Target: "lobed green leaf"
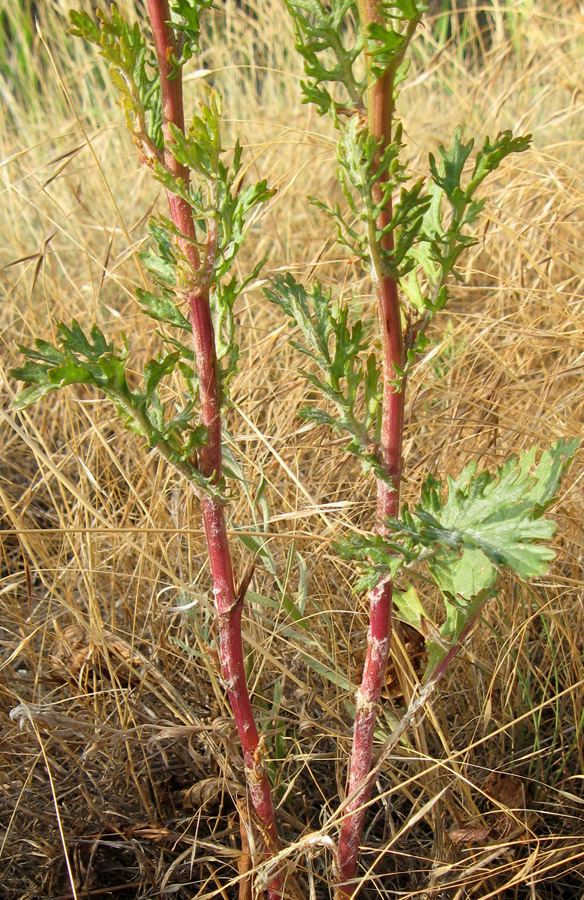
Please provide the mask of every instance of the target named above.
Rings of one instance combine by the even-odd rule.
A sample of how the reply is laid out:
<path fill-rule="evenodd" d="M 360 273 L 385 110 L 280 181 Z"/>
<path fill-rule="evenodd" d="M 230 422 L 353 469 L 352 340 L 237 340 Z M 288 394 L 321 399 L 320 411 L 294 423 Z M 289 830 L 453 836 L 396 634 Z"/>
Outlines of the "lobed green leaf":
<path fill-rule="evenodd" d="M 143 35 L 137 22 L 130 24 L 120 12 L 116 5 L 112 3 L 109 15 L 101 9 L 96 10 L 96 20 L 83 11 L 71 11 L 69 32 L 73 35 L 82 37 L 98 46 L 100 53 L 110 65 L 110 75 L 120 95 L 119 102 L 134 140 L 150 158 L 163 151 L 161 92 L 156 56 Z"/>
<path fill-rule="evenodd" d="M 321 114 L 329 111 L 337 122 L 339 113 L 355 110 L 363 106 L 362 100 L 366 85 L 365 81 L 358 81 L 352 68 L 363 47 L 355 0 L 335 0 L 325 5 L 317 0 L 286 0 L 286 5 L 294 21 L 296 37 L 296 49 L 303 58 L 305 72 L 309 80 L 301 84 L 306 102 L 314 102 Z M 324 83 L 343 85 L 345 95 L 342 102 L 336 101 L 327 87 L 320 87 Z M 351 27 L 346 29 L 345 24 L 350 22 Z"/>
<path fill-rule="evenodd" d="M 476 475 L 476 463 L 468 465 L 457 479 L 448 478 L 448 494 L 444 501 L 441 496 L 441 483 L 429 476 L 422 490 L 422 499 L 406 526 L 413 538 L 426 546 L 439 546 L 455 551 L 474 549 L 481 551 L 495 568 L 506 566 L 521 577 L 528 578 L 544 574 L 554 556 L 553 550 L 540 542 L 549 540 L 555 532 L 555 524 L 542 517 L 542 513 L 554 499 L 562 476 L 579 445 L 579 440 L 559 441 L 542 454 L 537 465 L 535 447 L 518 457 L 513 455 L 494 474 L 484 471 Z M 472 584 L 459 594 L 472 598 Z M 436 560 L 443 564 L 438 553 Z"/>

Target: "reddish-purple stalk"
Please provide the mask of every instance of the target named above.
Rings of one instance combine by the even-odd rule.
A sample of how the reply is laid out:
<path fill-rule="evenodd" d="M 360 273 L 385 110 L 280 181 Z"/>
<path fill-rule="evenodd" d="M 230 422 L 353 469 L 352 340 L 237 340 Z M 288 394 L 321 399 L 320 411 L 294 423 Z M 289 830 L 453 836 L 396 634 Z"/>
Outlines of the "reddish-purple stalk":
<path fill-rule="evenodd" d="M 241 623 L 245 589 L 236 592 L 223 503 L 219 499 L 202 494 L 201 506 L 212 577 L 214 598 L 219 627 L 221 670 L 240 737 L 249 791 L 269 855 L 277 848 L 278 841 L 269 780 L 246 682 L 241 632 Z M 195 462 L 202 475 L 216 483 L 222 474 L 221 423 L 221 393 L 210 304 L 208 276 L 216 250 L 216 230 L 209 224 L 203 267 L 195 242 L 195 229 L 191 206 L 168 190 L 167 194 L 173 223 L 186 239 L 179 242 L 193 276 L 185 295 L 189 305 L 199 386 L 201 421 L 207 430 L 208 437 Z M 181 70 L 171 78 L 171 58 L 175 48 L 168 0 L 146 0 L 153 35 L 160 76 L 165 143 L 164 164 L 168 171 L 188 184 L 189 171 L 176 161 L 169 147 L 172 138 L 169 127 L 171 123 L 184 132 Z M 270 900 L 277 900 L 281 895 L 281 875 L 274 875 L 269 882 L 268 893 Z"/>
<path fill-rule="evenodd" d="M 337 854 L 337 900 L 345 900 L 355 893 L 354 881 L 357 866 L 359 847 L 364 825 L 367 803 L 371 794 L 374 780 L 371 776 L 374 732 L 389 652 L 392 629 L 392 580 L 386 577 L 381 579 L 369 595 L 370 610 L 367 649 L 361 684 L 357 694 L 355 719 L 347 789 L 348 802 L 341 828 Z M 381 262 L 381 250 L 391 253 L 393 249 L 393 236 L 390 231 L 383 239 L 381 246 L 371 246 L 372 274 L 375 289 L 382 346 L 382 375 L 383 381 L 381 433 L 378 455 L 386 477 L 377 481 L 376 531 L 381 534 L 388 532 L 384 520 L 398 515 L 402 459 L 405 382 L 398 391 L 395 386 L 396 374 L 393 363 L 404 369 L 404 342 L 397 282 L 385 274 Z M 368 132 L 380 142 L 380 154 L 391 141 L 394 100 L 394 74 L 392 70 L 370 84 L 368 94 Z M 378 20 L 377 0 L 361 0 L 359 7 L 363 33 L 371 23 Z M 392 219 L 391 197 L 378 217 L 377 227 L 382 230 Z M 380 188 L 378 184 L 375 202 L 380 202 Z"/>

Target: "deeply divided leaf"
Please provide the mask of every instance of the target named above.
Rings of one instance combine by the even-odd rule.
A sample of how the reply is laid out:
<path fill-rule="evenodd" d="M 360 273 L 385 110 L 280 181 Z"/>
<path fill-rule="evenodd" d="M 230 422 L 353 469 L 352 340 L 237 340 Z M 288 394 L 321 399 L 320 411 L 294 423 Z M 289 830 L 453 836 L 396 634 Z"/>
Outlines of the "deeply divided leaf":
<path fill-rule="evenodd" d="M 380 478 L 384 476 L 375 451 L 378 437 L 381 392 L 379 371 L 373 353 L 363 360 L 362 353 L 368 345 L 368 334 L 361 319 L 351 322 L 349 316 L 349 306 L 340 304 L 316 281 L 308 290 L 289 274 L 275 278 L 272 288 L 264 292 L 267 298 L 281 307 L 299 329 L 304 340 L 291 343 L 315 363 L 320 371 L 318 375 L 301 370 L 307 379 L 336 410 L 336 415 L 324 409 L 312 405 L 301 410 L 301 416 L 317 423 L 331 425 L 338 433 L 351 436 L 346 449 L 360 457 L 366 470 L 374 469 Z"/>
<path fill-rule="evenodd" d="M 142 32 L 137 22 L 131 23 L 122 15 L 116 5 L 112 3 L 110 15 L 98 8 L 96 20 L 83 11 L 71 11 L 70 16 L 70 33 L 82 37 L 98 46 L 101 54 L 110 65 L 110 75 L 120 95 L 119 103 L 124 113 L 129 130 L 140 149 L 147 157 L 154 156 L 163 149 L 161 93 L 156 57 Z"/>
<path fill-rule="evenodd" d="M 441 552 L 471 550 L 480 550 L 495 568 L 507 567 L 521 577 L 530 578 L 544 573 L 554 557 L 553 551 L 545 544 L 554 534 L 556 525 L 543 517 L 543 512 L 555 497 L 562 475 L 579 445 L 579 440 L 559 441 L 541 455 L 537 464 L 535 448 L 517 457 L 513 455 L 494 474 L 484 471 L 477 474 L 474 462 L 466 467 L 457 479 L 449 478 L 446 498 L 442 497 L 441 483 L 430 477 L 422 488 L 422 501 L 402 523 L 405 532 L 415 543 L 440 549 L 435 558 L 442 564 Z M 465 585 L 464 576 L 455 593 L 470 598 L 476 591 L 469 573 L 469 583 Z"/>
<path fill-rule="evenodd" d="M 51 392 L 72 384 L 84 384 L 96 388 L 113 401 L 117 413 L 127 429 L 143 437 L 149 447 L 157 449 L 202 491 L 219 496 L 222 487 L 202 478 L 193 462 L 193 455 L 198 447 L 203 446 L 207 437 L 206 428 L 193 423 L 196 413 L 196 395 L 185 392 L 182 406 L 172 400 L 164 400 L 161 393 L 163 381 L 178 369 L 185 375 L 187 383 L 193 388 L 193 371 L 185 371 L 183 347 L 146 362 L 141 383 L 135 386 L 136 377 L 127 370 L 128 348 L 117 349 L 112 341 L 107 341 L 99 326 L 93 325 L 88 335 L 74 319 L 70 326 L 60 323 L 58 347 L 37 339 L 32 348 L 19 347 L 26 360 L 23 365 L 10 371 L 12 376 L 27 385 L 17 395 L 12 406 L 17 409 L 23 409 L 42 399 Z M 158 316 L 168 322 L 169 316 Z M 175 310 L 171 315 L 176 317 L 179 311 Z M 143 299 L 152 304 L 149 296 Z"/>

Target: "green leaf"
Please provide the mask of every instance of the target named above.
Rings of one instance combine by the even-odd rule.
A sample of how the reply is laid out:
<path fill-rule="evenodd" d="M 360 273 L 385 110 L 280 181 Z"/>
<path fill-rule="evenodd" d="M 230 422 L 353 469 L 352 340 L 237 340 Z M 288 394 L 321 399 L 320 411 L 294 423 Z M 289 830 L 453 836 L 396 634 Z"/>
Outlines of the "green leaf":
<path fill-rule="evenodd" d="M 367 33 L 368 69 L 373 78 L 379 79 L 389 74 L 394 101 L 397 97 L 396 87 L 403 79 L 405 75 L 403 64 L 404 56 L 408 46 L 414 35 L 421 17 L 427 6 L 414 0 L 399 0 L 393 3 L 379 2 L 375 8 L 376 21 L 368 25 Z"/>
<path fill-rule="evenodd" d="M 529 144 L 530 136 L 514 138 L 509 131 L 500 134 L 494 144 L 487 138 L 477 156 L 470 180 L 465 184 L 464 172 L 473 147 L 473 141 L 463 142 L 462 128 L 458 127 L 454 132 L 449 148 L 439 145 L 439 161 L 430 153 L 429 162 L 432 180 L 427 189 L 425 208 L 416 209 L 414 205 L 408 222 L 402 226 L 403 235 L 398 234 L 395 256 L 402 270 L 396 273 L 400 279 L 400 285 L 412 307 L 420 317 L 416 340 L 407 351 L 408 367 L 415 361 L 415 356 L 425 348 L 418 338 L 425 330 L 435 314 L 445 306 L 449 298 L 447 283 L 451 275 L 457 276 L 456 268 L 461 254 L 476 242 L 476 238 L 467 233 L 467 227 L 475 223 L 484 206 L 484 199 L 475 199 L 473 195 L 488 173 L 494 170 L 508 154 L 524 151 Z M 422 213 L 422 221 L 415 220 L 418 213 Z M 450 215 L 446 214 L 446 206 L 450 206 Z"/>
<path fill-rule="evenodd" d="M 470 182 L 466 190 L 466 197 L 470 198 L 478 186 L 486 177 L 489 173 L 497 169 L 502 161 L 510 154 L 523 152 L 528 149 L 532 139 L 532 135 L 514 137 L 510 129 L 498 134 L 493 144 L 487 136 L 482 148 L 477 155 L 473 174 Z"/>
<path fill-rule="evenodd" d="M 368 336 L 360 318 L 352 324 L 349 320 L 349 305 L 340 306 L 317 281 L 308 290 L 289 274 L 285 277 L 279 276 L 273 281 L 272 289 L 264 291 L 266 297 L 281 307 L 300 330 L 305 340 L 291 343 L 314 362 L 322 372 L 320 376 L 301 370 L 302 374 L 337 410 L 336 416 L 319 407 L 306 407 L 299 413 L 305 418 L 321 424 L 326 424 L 351 437 L 347 450 L 360 457 L 366 470 L 373 468 L 378 477 L 385 477 L 375 453 L 380 414 L 380 377 L 374 354 L 370 354 L 365 361 L 360 356 L 368 344 Z"/>
<path fill-rule="evenodd" d="M 192 119 L 186 135 L 172 122 L 169 126 L 172 138 L 168 146 L 177 162 L 193 170 L 203 177 L 212 179 L 217 178 L 221 151 L 220 117 L 221 113 L 221 98 L 218 92 L 208 87 L 207 92 L 208 104 L 201 104 L 201 115 L 194 115 Z"/>
<path fill-rule="evenodd" d="M 425 621 L 432 622 L 431 618 L 427 613 L 423 606 L 415 589 L 412 585 L 409 585 L 405 591 L 400 591 L 394 588 L 392 597 L 397 616 L 402 621 L 416 629 L 422 633 Z"/>
<path fill-rule="evenodd" d="M 581 442 L 580 437 L 556 442 L 548 453 L 543 453 L 538 465 L 534 468 L 536 452 L 535 447 L 523 455 L 520 461 L 522 471 L 526 474 L 530 473 L 534 481 L 530 493 L 531 500 L 535 503 L 538 511 L 542 511 L 548 508 L 555 500 L 564 473 L 580 446 Z"/>
<path fill-rule="evenodd" d="M 392 532 L 389 536 L 355 534 L 335 546 L 336 552 L 343 558 L 357 563 L 361 574 L 354 588 L 358 592 L 372 590 L 383 577 L 394 579 L 403 567 L 426 563 L 430 574 L 442 593 L 446 612 L 445 620 L 439 631 L 433 624 L 413 588 L 395 592 L 395 602 L 399 617 L 426 634 L 430 647 L 430 669 L 456 641 L 493 592 L 500 569 L 506 567 L 525 579 L 544 574 L 554 557 L 554 551 L 544 543 L 555 533 L 555 524 L 542 516 L 545 510 L 556 499 L 562 478 L 580 444 L 580 439 L 559 440 L 538 458 L 535 447 L 517 457 L 512 455 L 494 474 L 485 471 L 477 474 L 475 462 L 468 465 L 457 479 L 448 479 L 448 490 L 444 497 L 441 482 L 429 475 L 422 489 L 422 499 L 412 512 L 404 505 L 399 520 L 388 519 Z"/>
<path fill-rule="evenodd" d="M 110 76 L 120 95 L 119 103 L 123 111 L 128 128 L 135 141 L 148 156 L 154 156 L 163 150 L 162 117 L 160 82 L 155 53 L 142 34 L 138 23 L 130 24 L 120 12 L 116 5 L 112 3 L 109 17 L 101 8 L 96 11 L 97 21 L 83 11 L 71 11 L 70 16 L 70 33 L 82 37 L 98 46 L 101 54 L 110 65 Z"/>
<path fill-rule="evenodd" d="M 382 78 L 387 71 L 391 69 L 393 64 L 400 59 L 406 41 L 406 37 L 392 28 L 378 23 L 369 24 L 367 45 L 370 61 L 370 70 L 376 78 Z"/>
<path fill-rule="evenodd" d="M 213 278 L 217 282 L 228 273 L 243 241 L 248 217 L 253 210 L 270 199 L 275 194 L 274 190 L 268 188 L 266 180 L 247 186 L 242 191 L 238 188 L 234 190 L 235 172 L 226 177 L 226 183 L 218 186 L 217 217 L 217 223 L 219 228 L 218 257 Z M 252 275 L 246 282 L 251 281 L 257 275 Z M 257 269 L 258 273 L 264 263 L 262 262 Z"/>
<path fill-rule="evenodd" d="M 463 128 L 459 126 L 454 131 L 449 150 L 440 144 L 438 148 L 441 159 L 440 169 L 438 168 L 434 154 L 429 153 L 429 163 L 432 176 L 435 182 L 444 192 L 449 199 L 453 201 L 463 197 L 460 185 L 462 176 L 466 162 L 474 146 L 474 138 L 466 144 L 462 141 Z"/>
<path fill-rule="evenodd" d="M 556 525 L 541 515 L 555 498 L 562 476 L 581 442 L 577 439 L 558 442 L 542 454 L 537 465 L 535 448 L 518 457 L 513 455 L 493 474 L 486 471 L 476 474 L 476 463 L 469 464 L 457 479 L 449 479 L 447 496 L 442 498 L 441 481 L 428 477 L 422 489 L 422 500 L 410 516 L 405 508 L 401 523 L 391 523 L 415 543 L 439 549 L 430 564 L 430 570 L 439 584 L 455 596 L 470 598 L 490 585 L 492 573 L 485 561 L 497 569 L 505 565 L 524 579 L 545 574 L 555 554 L 545 543 L 554 535 Z M 465 558 L 460 551 L 481 551 Z"/>
<path fill-rule="evenodd" d="M 59 389 L 70 384 L 81 383 L 93 384 L 94 380 L 90 370 L 71 359 L 67 359 L 62 365 L 54 367 L 46 366 L 36 363 L 29 363 L 24 366 L 9 371 L 10 375 L 31 385 L 17 393 L 12 404 L 13 408 L 17 410 L 22 410 L 43 399 L 51 392 Z"/>
<path fill-rule="evenodd" d="M 400 557 L 399 548 L 397 553 L 385 538 L 379 535 L 360 535 L 354 534 L 341 541 L 334 544 L 335 551 L 341 558 L 357 563 L 360 575 L 353 588 L 356 594 L 367 592 L 375 588 L 381 579 L 390 576 L 393 580 L 405 561 L 411 561 L 413 555 L 409 554 Z"/>
<path fill-rule="evenodd" d="M 319 115 L 325 115 L 334 109 L 334 103 L 331 94 L 326 88 L 319 86 L 312 82 L 301 81 L 300 85 L 304 98 L 304 103 L 313 103 L 316 107 Z"/>
<path fill-rule="evenodd" d="M 90 331 L 91 341 L 84 333 L 77 321 L 73 320 L 70 329 L 61 322 L 58 326 L 61 349 L 54 347 L 44 340 L 36 339 L 34 348 L 19 347 L 20 352 L 29 359 L 25 365 L 11 370 L 10 375 L 32 386 L 18 392 L 13 404 L 15 409 L 24 409 L 43 398 L 52 391 L 73 384 L 84 384 L 117 389 L 119 385 L 125 388 L 124 357 L 116 357 L 112 343 L 108 343 L 100 329 L 94 325 Z"/>
<path fill-rule="evenodd" d="M 100 40 L 100 30 L 95 19 L 85 12 L 80 10 L 70 10 L 70 19 L 71 25 L 69 29 L 69 33 L 74 36 L 79 36 L 93 43 L 99 44 Z"/>
<path fill-rule="evenodd" d="M 165 286 L 176 286 L 176 271 L 177 261 L 173 246 L 168 233 L 168 221 L 163 217 L 157 217 L 151 216 L 148 223 L 148 230 L 158 249 L 158 253 L 149 248 L 147 252 L 140 254 L 140 258 L 144 263 L 147 269 L 157 282 Z"/>
<path fill-rule="evenodd" d="M 180 451 L 180 457 L 183 461 L 188 462 L 192 458 L 194 451 L 206 445 L 208 438 L 208 429 L 201 424 L 191 428 L 190 423 L 194 414 L 193 406 L 182 411 L 175 417 L 165 424 L 164 431 L 165 437 L 173 437 L 175 432 L 181 433 L 189 426 L 186 433 L 186 437 Z"/>
<path fill-rule="evenodd" d="M 174 296 L 169 292 L 163 292 L 162 296 L 158 297 L 147 291 L 141 289 L 137 289 L 136 293 L 139 300 L 143 307 L 146 314 L 155 320 L 180 329 L 187 332 L 192 333 L 192 328 L 191 324 L 182 313 L 172 298 Z"/>
<path fill-rule="evenodd" d="M 172 24 L 177 40 L 177 51 L 174 62 L 177 69 L 190 59 L 193 53 L 198 53 L 200 49 L 200 16 L 201 12 L 212 7 L 214 0 L 168 0 L 171 13 Z"/>
<path fill-rule="evenodd" d="M 75 319 L 70 326 L 58 324 L 59 348 L 55 347 L 42 340 L 36 340 L 34 348 L 20 347 L 21 352 L 28 358 L 24 365 L 11 371 L 11 375 L 28 385 L 15 397 L 14 408 L 23 409 L 45 397 L 50 392 L 71 384 L 86 384 L 96 387 L 112 400 L 118 415 L 127 429 L 142 436 L 150 448 L 156 448 L 205 494 L 221 499 L 223 485 L 204 478 L 192 462 L 193 452 L 206 443 L 208 430 L 201 425 L 193 426 L 192 421 L 196 412 L 194 399 L 187 394 L 185 405 L 169 414 L 167 406 L 160 398 L 158 389 L 163 379 L 181 365 L 183 349 L 145 363 L 143 390 L 130 391 L 126 378 L 127 347 L 118 352 L 112 342 L 108 342 L 99 327 L 95 325 L 91 328 L 88 336 Z"/>
<path fill-rule="evenodd" d="M 24 355 L 29 359 L 42 361 L 54 365 L 58 365 L 65 360 L 64 354 L 48 342 L 42 339 L 36 338 L 34 341 L 34 348 L 28 348 L 18 344 L 19 352 Z M 26 378 L 21 380 L 27 380 Z"/>
<path fill-rule="evenodd" d="M 460 555 L 443 550 L 428 562 L 428 566 L 433 578 L 444 594 L 459 601 L 469 600 L 490 589 L 494 586 L 498 573 L 497 569 L 482 550 L 474 548 L 466 548 Z"/>
<path fill-rule="evenodd" d="M 106 354 L 110 354 L 114 353 L 114 348 L 113 343 L 107 342 L 105 336 L 101 330 L 97 325 L 93 325 L 90 331 L 90 336 L 92 340 L 88 339 L 77 321 L 73 320 L 70 328 L 63 323 L 59 323 L 58 328 L 61 335 L 61 339 L 63 347 L 75 354 L 79 354 L 88 360 L 93 362 L 97 362 Z"/>
<path fill-rule="evenodd" d="M 318 0 L 286 0 L 286 5 L 294 21 L 297 50 L 304 60 L 304 67 L 308 80 L 302 84 L 305 101 L 315 103 L 320 113 L 331 112 L 336 121 L 339 112 L 355 109 L 362 105 L 362 99 L 366 86 L 365 80 L 358 81 L 352 68 L 363 47 L 355 0 L 333 0 L 325 5 Z M 324 83 L 336 83 L 342 86 L 344 95 L 340 101 L 336 100 L 326 87 L 320 87 Z"/>
<path fill-rule="evenodd" d="M 335 221 L 339 232 L 339 241 L 344 244 L 369 267 L 374 266 L 376 278 L 391 277 L 396 280 L 402 278 L 416 265 L 415 250 L 426 238 L 423 229 L 424 218 L 432 200 L 423 179 L 416 181 L 412 187 L 404 187 L 409 178 L 401 158 L 403 147 L 401 126 L 397 123 L 392 141 L 385 146 L 370 134 L 355 115 L 343 127 L 337 150 L 340 164 L 337 175 L 349 207 L 349 213 L 343 213 L 337 204 L 334 209 L 318 203 Z M 393 213 L 390 221 L 381 228 L 377 224 L 380 214 L 389 207 L 393 195 Z M 393 233 L 393 246 L 388 249 L 386 236 Z M 399 189 L 399 198 L 394 197 Z"/>
<path fill-rule="evenodd" d="M 175 369 L 180 356 L 180 352 L 175 352 L 167 355 L 158 360 L 151 360 L 144 366 L 145 394 L 146 399 L 149 400 L 157 389 L 161 381 L 164 377 Z"/>
<path fill-rule="evenodd" d="M 338 418 L 319 408 L 311 407 L 305 407 L 300 409 L 298 414 L 307 421 L 312 421 L 319 425 L 326 425 L 333 428 L 338 429 Z"/>
<path fill-rule="evenodd" d="M 312 358 L 326 372 L 331 372 L 332 362 L 328 346 L 329 338 L 333 332 L 334 328 L 329 312 L 331 300 L 330 292 L 323 291 L 321 285 L 316 283 L 308 292 L 304 286 L 295 281 L 290 273 L 285 276 L 277 276 L 273 283 L 273 288 L 264 291 L 267 298 L 280 307 L 301 330 L 305 343 L 298 348 Z"/>

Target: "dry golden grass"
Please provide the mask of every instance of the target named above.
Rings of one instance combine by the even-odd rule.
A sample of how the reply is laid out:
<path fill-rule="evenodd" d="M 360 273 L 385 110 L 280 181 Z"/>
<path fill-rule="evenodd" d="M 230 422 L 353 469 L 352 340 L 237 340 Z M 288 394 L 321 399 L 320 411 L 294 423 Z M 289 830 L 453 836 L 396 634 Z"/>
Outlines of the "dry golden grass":
<path fill-rule="evenodd" d="M 16 385 L 3 375 L 0 415 L 1 607 L 0 631 L 1 803 L 0 893 L 7 898 L 132 897 L 235 898 L 240 841 L 237 807 L 245 798 L 241 762 L 214 655 L 206 650 L 215 633 L 198 509 L 182 485 L 115 420 L 107 403 L 87 392 L 67 391 L 20 415 L 9 409 Z M 461 122 L 468 134 L 493 134 L 504 127 L 534 134 L 534 149 L 509 163 L 492 184 L 479 245 L 470 253 L 454 303 L 433 334 L 434 348 L 412 378 L 407 416 L 404 499 L 413 500 L 427 471 L 456 473 L 472 456 L 491 467 L 509 452 L 581 432 L 584 407 L 584 155 L 581 68 L 584 20 L 576 2 L 513 2 L 488 11 L 489 31 L 477 36 L 478 14 L 447 43 L 418 42 L 413 80 L 400 101 L 416 165 Z M 580 899 L 584 891 L 584 736 L 582 459 L 574 464 L 556 510 L 558 558 L 548 576 L 529 585 L 508 579 L 428 713 L 383 767 L 363 844 L 364 897 Z M 229 419 L 232 448 L 252 484 L 266 479 L 265 506 L 254 514 L 242 490 L 230 507 L 237 572 L 251 560 L 235 529 L 265 535 L 270 555 L 256 571 L 244 622 L 251 688 L 269 742 L 287 860 L 310 900 L 329 897 L 330 852 L 350 744 L 350 707 L 364 652 L 366 609 L 351 593 L 351 572 L 329 548 L 348 522 L 369 528 L 373 514 L 372 488 L 326 430 L 307 426 L 295 414 L 307 391 L 280 317 L 254 288 L 243 296 L 239 316 L 244 352 Z M 53 333 L 55 320 L 97 321 L 108 334 L 129 333 L 135 346 L 155 353 L 157 339 L 152 323 L 139 316 L 132 290 L 143 278 L 138 257 L 149 211 L 164 200 L 137 163 L 101 64 L 80 41 L 65 36 L 67 0 L 42 5 L 40 28 L 0 78 L 2 343 L 6 364 L 18 361 L 17 343 Z M 280 190 L 247 241 L 246 259 L 269 253 L 266 275 L 291 268 L 300 279 L 315 273 L 371 313 L 369 284 L 335 246 L 331 226 L 306 205 L 306 194 L 334 192 L 334 134 L 299 101 L 299 69 L 281 0 L 251 3 L 245 16 L 230 0 L 216 16 L 201 59 L 224 95 L 229 132 L 246 144 L 249 164 Z M 415 640 L 398 629 L 378 738 L 387 733 L 416 686 Z M 302 624 L 289 615 L 290 602 L 305 610 Z M 16 17 L 19 3 L 5 0 L 4 15 Z"/>

